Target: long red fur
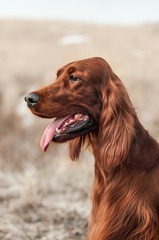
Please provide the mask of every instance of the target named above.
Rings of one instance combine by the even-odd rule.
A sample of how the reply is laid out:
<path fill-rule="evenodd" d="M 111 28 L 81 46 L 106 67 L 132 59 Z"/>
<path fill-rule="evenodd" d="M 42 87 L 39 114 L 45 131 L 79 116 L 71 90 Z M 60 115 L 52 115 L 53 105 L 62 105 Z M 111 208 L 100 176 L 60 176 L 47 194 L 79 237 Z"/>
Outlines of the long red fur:
<path fill-rule="evenodd" d="M 88 240 L 159 240 L 159 144 L 151 137 L 138 120 L 136 113 L 129 98 L 126 90 L 121 81 L 113 72 L 109 65 L 102 58 L 93 58 L 79 61 L 68 64 L 58 71 L 57 77 L 57 81 L 53 84 L 36 92 L 42 100 L 36 109 L 31 109 L 33 113 L 44 114 L 50 117 L 61 117 L 76 112 L 77 109 L 84 109 L 88 111 L 96 121 L 97 127 L 86 135 L 78 137 L 69 141 L 69 151 L 70 157 L 74 160 L 78 158 L 80 153 L 81 148 L 86 141 L 92 148 L 95 159 L 95 178 L 92 193 L 92 210 L 89 223 L 88 236 Z M 85 88 L 82 84 L 78 88 L 70 84 L 67 89 L 62 82 L 67 79 L 70 70 L 70 66 L 75 68 L 78 73 L 85 80 Z M 56 92 L 59 86 L 58 97 Z M 65 101 L 65 109 L 62 107 Z M 50 101 L 55 102 L 52 106 Z"/>

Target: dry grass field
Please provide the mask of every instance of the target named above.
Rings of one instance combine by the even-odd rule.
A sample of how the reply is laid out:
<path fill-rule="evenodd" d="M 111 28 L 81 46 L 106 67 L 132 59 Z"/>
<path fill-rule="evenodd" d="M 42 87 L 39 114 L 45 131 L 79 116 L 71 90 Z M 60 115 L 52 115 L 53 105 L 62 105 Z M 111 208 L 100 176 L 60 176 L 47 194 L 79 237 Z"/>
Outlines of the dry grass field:
<path fill-rule="evenodd" d="M 0 141 L 0 240 L 86 240 L 86 230 L 91 208 L 91 186 L 93 182 L 93 171 L 94 159 L 89 151 L 83 151 L 78 162 L 71 162 L 67 154 L 67 144 L 51 144 L 47 152 L 43 154 L 39 144 L 43 131 L 50 121 L 37 118 L 31 114 L 23 100 L 24 95 L 33 90 L 49 84 L 55 80 L 56 72 L 62 65 L 74 60 L 97 56 L 105 58 L 111 66 L 116 74 L 120 77 L 126 86 L 139 117 L 143 124 L 155 138 L 159 139 L 159 24 L 136 26 L 115 26 L 71 23 L 63 22 L 6 20 L 0 19 L 0 26 Z"/>

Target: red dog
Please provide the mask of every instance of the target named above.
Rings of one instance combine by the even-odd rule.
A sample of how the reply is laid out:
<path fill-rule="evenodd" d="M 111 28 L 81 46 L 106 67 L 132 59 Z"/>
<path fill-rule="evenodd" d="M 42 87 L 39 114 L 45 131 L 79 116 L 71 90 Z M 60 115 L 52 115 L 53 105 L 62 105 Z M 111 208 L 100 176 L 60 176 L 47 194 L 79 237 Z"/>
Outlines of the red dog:
<path fill-rule="evenodd" d="M 42 149 L 46 151 L 51 141 L 60 142 L 64 142 L 69 140 L 69 151 L 71 159 L 78 159 L 82 144 L 87 140 L 92 147 L 95 158 L 95 180 L 93 188 L 92 211 L 89 226 L 88 240 L 159 240 L 159 144 L 148 133 L 143 127 L 139 121 L 126 91 L 120 79 L 115 75 L 106 61 L 100 58 L 91 58 L 85 60 L 73 62 L 65 66 L 58 71 L 56 82 L 46 87 L 31 93 L 25 97 L 29 108 L 35 115 L 46 118 L 56 118 L 54 122 L 45 130 L 41 142 Z"/>

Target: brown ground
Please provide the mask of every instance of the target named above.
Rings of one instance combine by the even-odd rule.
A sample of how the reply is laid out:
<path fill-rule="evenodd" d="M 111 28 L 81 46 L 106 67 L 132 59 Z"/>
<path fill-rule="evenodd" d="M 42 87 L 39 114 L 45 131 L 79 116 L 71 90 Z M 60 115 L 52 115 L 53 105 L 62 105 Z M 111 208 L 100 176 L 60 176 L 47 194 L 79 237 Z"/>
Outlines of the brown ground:
<path fill-rule="evenodd" d="M 43 131 L 50 120 L 39 119 L 31 115 L 23 102 L 23 95 L 30 91 L 50 83 L 55 79 L 56 70 L 63 65 L 73 60 L 96 56 L 101 56 L 109 62 L 115 72 L 124 82 L 141 121 L 153 136 L 159 139 L 159 47 L 159 24 L 127 27 L 55 22 L 36 22 L 0 20 L 0 109 L 1 113 L 0 122 L 0 240 L 72 240 L 85 239 L 86 229 L 91 207 L 90 197 L 91 186 L 93 181 L 93 156 L 87 151 L 82 153 L 80 161 L 72 163 L 67 156 L 67 144 L 60 145 L 52 144 L 47 153 L 43 153 L 38 145 Z M 66 44 L 64 36 L 83 35 L 83 43 L 75 44 Z"/>

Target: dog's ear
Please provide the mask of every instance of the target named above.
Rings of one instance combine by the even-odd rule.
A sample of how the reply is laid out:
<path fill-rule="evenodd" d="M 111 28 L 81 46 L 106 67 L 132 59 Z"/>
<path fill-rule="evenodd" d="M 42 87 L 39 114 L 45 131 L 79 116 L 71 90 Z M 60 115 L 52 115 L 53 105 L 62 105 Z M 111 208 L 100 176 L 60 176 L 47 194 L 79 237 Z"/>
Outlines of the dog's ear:
<path fill-rule="evenodd" d="M 136 115 L 125 88 L 119 78 L 111 71 L 109 73 L 109 77 L 103 87 L 102 92 L 102 103 L 103 101 L 102 109 L 100 117 L 99 130 L 99 134 L 101 154 L 100 158 L 103 162 L 100 164 L 104 164 L 104 169 L 107 169 L 108 172 L 120 165 L 122 161 L 126 158 L 129 151 L 132 140 L 135 133 L 135 117 Z"/>

